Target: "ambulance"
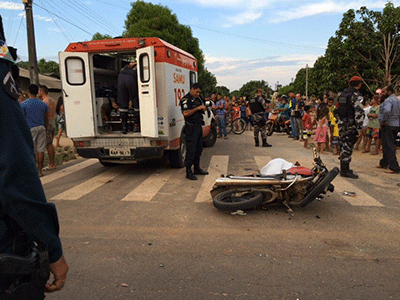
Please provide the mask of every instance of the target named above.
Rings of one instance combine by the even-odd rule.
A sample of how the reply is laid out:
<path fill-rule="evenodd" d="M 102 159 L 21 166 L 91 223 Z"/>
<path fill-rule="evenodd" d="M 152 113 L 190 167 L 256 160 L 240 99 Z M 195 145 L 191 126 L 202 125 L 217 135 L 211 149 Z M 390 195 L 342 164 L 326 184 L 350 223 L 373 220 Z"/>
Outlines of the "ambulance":
<path fill-rule="evenodd" d="M 172 167 L 183 167 L 186 151 L 184 128 L 184 118 L 181 112 L 180 99 L 189 92 L 190 86 L 198 80 L 196 57 L 158 38 L 120 38 L 115 39 L 70 43 L 64 52 L 59 52 L 59 58 L 67 136 L 72 139 L 79 155 L 85 158 L 96 158 L 105 166 L 157 158 L 167 154 Z M 118 75 L 123 67 L 136 59 L 137 64 L 139 103 L 139 114 L 135 113 L 129 114 L 128 126 L 129 130 L 127 134 L 123 134 L 118 108 L 115 103 L 117 97 Z M 204 113 L 203 146 L 210 147 L 215 144 L 217 133 L 216 120 L 210 108 Z"/>

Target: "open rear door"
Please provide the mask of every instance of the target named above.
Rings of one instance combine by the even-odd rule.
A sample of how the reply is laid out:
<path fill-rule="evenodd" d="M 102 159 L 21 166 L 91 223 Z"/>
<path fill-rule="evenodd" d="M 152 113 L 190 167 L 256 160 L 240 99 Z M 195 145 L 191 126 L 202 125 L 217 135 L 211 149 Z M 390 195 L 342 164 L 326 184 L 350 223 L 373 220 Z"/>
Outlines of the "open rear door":
<path fill-rule="evenodd" d="M 70 52 L 59 52 L 60 72 L 62 83 L 65 116 L 66 120 L 66 130 L 68 137 L 72 138 L 87 137 L 94 137 L 95 133 L 94 114 L 91 84 L 91 77 L 89 57 L 88 53 Z"/>
<path fill-rule="evenodd" d="M 138 78 L 139 98 L 140 120 L 141 135 L 148 137 L 158 137 L 158 122 L 157 103 L 155 69 L 154 46 L 136 50 L 136 54 L 138 66 Z"/>

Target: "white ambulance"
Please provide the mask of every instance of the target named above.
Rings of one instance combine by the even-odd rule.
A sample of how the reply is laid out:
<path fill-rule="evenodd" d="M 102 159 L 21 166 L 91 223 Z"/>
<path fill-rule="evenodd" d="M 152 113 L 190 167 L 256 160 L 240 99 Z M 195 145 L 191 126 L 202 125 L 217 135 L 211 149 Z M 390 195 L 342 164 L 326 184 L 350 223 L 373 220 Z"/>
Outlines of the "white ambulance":
<path fill-rule="evenodd" d="M 103 165 L 109 166 L 118 163 L 128 163 L 161 157 L 165 154 L 169 155 L 170 164 L 174 167 L 183 167 L 186 150 L 183 131 L 184 121 L 180 106 L 180 99 L 189 92 L 191 84 L 197 82 L 197 61 L 194 56 L 158 38 L 122 38 L 118 39 L 71 43 L 64 52 L 59 53 L 60 72 L 62 81 L 67 136 L 72 139 L 79 155 L 86 158 L 98 158 Z M 140 125 L 135 123 L 130 113 L 129 121 L 132 125 L 127 134 L 122 134 L 118 109 L 112 104 L 116 101 L 118 75 L 122 68 L 134 59 L 137 61 Z M 217 136 L 216 121 L 210 108 L 204 115 L 205 124 L 203 130 L 204 146 L 213 147 Z"/>

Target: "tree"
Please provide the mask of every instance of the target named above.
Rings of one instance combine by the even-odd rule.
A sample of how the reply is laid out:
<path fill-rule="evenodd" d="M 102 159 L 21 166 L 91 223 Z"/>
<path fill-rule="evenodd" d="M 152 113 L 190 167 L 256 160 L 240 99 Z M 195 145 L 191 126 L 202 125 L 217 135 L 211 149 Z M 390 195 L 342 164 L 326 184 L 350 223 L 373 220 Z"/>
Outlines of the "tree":
<path fill-rule="evenodd" d="M 203 87 L 202 93 L 203 95 L 208 94 L 210 94 L 216 90 L 217 82 L 217 80 L 215 76 L 206 68 L 204 68 L 204 72 L 200 73 L 199 72 L 198 80 L 201 84 Z"/>
<path fill-rule="evenodd" d="M 347 85 L 348 81 L 351 76 L 358 75 L 363 79 L 366 89 L 363 91 L 373 93 L 376 88 L 388 85 L 400 86 L 400 64 L 399 60 L 400 50 L 399 46 L 400 30 L 400 7 L 394 7 L 393 3 L 388 2 L 382 12 L 368 10 L 365 6 L 356 11 L 351 9 L 345 13 L 337 31 L 335 36 L 330 38 L 324 57 L 317 60 L 319 66 L 314 66 L 319 77 L 322 82 L 323 89 L 337 92 L 344 89 Z"/>
<path fill-rule="evenodd" d="M 239 90 L 241 96 L 245 96 L 247 98 L 252 97 L 255 93 L 257 89 L 261 89 L 265 92 L 264 93 L 270 94 L 274 91 L 269 87 L 268 83 L 263 80 L 257 80 L 259 81 L 252 80 L 254 81 L 250 81 L 243 85 Z"/>
<path fill-rule="evenodd" d="M 230 94 L 230 90 L 227 87 L 223 86 L 217 86 L 215 91 L 218 93 L 222 93 L 220 94 L 224 96 L 226 95 L 229 95 Z"/>
<path fill-rule="evenodd" d="M 60 78 L 59 65 L 57 62 L 53 61 L 47 61 L 43 58 L 38 61 L 38 69 L 39 73 L 44 74 L 55 77 Z M 21 61 L 16 64 L 20 67 L 29 70 L 29 62 Z"/>
<path fill-rule="evenodd" d="M 111 38 L 113 37 L 107 34 L 103 34 L 105 35 L 98 33 L 100 32 L 98 32 L 94 34 L 92 38 L 93 41 L 96 40 L 113 39 Z"/>
<path fill-rule="evenodd" d="M 205 89 L 208 89 L 202 81 L 213 83 L 213 79 L 210 72 L 205 69 L 204 64 L 205 61 L 203 53 L 199 46 L 199 42 L 197 38 L 193 37 L 192 31 L 190 27 L 185 25 L 180 24 L 177 17 L 168 7 L 160 5 L 156 5 L 137 0 L 137 1 L 132 3 L 132 7 L 127 16 L 127 20 L 125 22 L 125 27 L 126 29 L 123 34 L 126 37 L 158 37 L 194 55 L 198 61 L 198 66 L 199 82 L 203 85 Z"/>

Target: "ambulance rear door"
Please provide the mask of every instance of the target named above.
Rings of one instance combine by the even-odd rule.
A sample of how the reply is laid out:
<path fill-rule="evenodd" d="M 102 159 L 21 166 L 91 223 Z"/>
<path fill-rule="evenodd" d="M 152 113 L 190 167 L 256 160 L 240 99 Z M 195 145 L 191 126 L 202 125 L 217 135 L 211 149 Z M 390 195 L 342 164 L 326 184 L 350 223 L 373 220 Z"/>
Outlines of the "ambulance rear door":
<path fill-rule="evenodd" d="M 89 58 L 89 54 L 80 52 L 60 52 L 59 54 L 60 70 L 64 100 L 64 107 L 66 122 L 66 130 L 68 137 L 72 138 L 89 137 L 94 137 L 95 133 L 94 114 L 92 94 L 91 70 Z"/>
<path fill-rule="evenodd" d="M 140 127 L 142 136 L 151 137 L 158 137 L 158 117 L 157 106 L 155 62 L 154 46 L 143 48 L 136 51 L 138 70 L 139 107 L 140 111 Z"/>

